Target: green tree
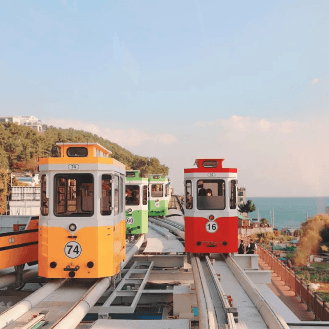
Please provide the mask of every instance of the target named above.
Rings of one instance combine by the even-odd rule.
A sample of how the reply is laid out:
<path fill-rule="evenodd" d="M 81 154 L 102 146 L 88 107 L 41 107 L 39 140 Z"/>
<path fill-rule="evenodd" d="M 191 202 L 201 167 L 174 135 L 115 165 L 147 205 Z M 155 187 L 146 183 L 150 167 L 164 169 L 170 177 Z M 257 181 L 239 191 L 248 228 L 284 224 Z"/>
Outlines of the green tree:
<path fill-rule="evenodd" d="M 51 148 L 58 142 L 94 142 L 98 143 L 112 152 L 111 156 L 124 164 L 129 168 L 136 170 L 140 170 L 142 178 L 147 173 L 157 173 L 167 175 L 169 170 L 167 166 L 161 164 L 157 158 L 151 158 L 135 155 L 117 144 L 91 133 L 80 130 L 74 130 L 73 128 L 65 129 L 58 128 L 51 126 L 47 126 L 45 131 L 41 134 L 28 127 L 10 123 L 0 124 L 0 167 L 5 169 L 35 171 L 37 168 L 36 162 L 39 157 L 47 157 L 51 156 Z"/>
<path fill-rule="evenodd" d="M 0 214 L 6 214 L 6 208 L 7 210 L 6 204 L 7 206 L 8 189 L 8 185 L 10 180 L 10 176 L 5 169 L 0 167 Z"/>
<path fill-rule="evenodd" d="M 238 211 L 241 213 L 247 213 L 247 214 L 256 210 L 256 207 L 254 203 L 252 203 L 252 200 L 248 200 L 246 203 L 242 203 L 242 204 L 238 206 Z"/>
<path fill-rule="evenodd" d="M 263 218 L 259 221 L 263 224 L 268 224 L 269 223 L 268 219 L 264 218 Z"/>

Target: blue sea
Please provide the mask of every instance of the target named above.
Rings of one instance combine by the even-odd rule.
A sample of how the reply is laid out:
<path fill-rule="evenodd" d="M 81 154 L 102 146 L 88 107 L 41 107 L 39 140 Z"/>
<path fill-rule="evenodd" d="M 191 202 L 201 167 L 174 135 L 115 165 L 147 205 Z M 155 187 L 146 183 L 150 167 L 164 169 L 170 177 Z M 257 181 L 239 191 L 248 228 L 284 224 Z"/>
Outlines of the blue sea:
<path fill-rule="evenodd" d="M 247 200 L 252 200 L 256 207 L 256 211 L 248 214 L 250 218 L 257 218 L 257 207 L 259 211 L 260 218 L 267 218 L 271 224 L 271 218 L 270 211 L 274 210 L 274 227 L 281 229 L 282 228 L 294 227 L 296 228 L 300 227 L 301 223 L 306 221 L 307 216 L 312 217 L 318 214 L 325 214 L 325 207 L 329 207 L 329 197 L 270 197 L 247 197 Z"/>

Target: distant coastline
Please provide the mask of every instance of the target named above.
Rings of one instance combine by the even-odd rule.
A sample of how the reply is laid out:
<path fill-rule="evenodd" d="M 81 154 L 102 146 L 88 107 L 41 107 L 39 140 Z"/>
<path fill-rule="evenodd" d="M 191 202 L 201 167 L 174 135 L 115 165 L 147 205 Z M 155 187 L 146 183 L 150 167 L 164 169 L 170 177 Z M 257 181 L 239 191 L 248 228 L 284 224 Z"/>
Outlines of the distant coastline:
<path fill-rule="evenodd" d="M 260 218 L 267 218 L 271 224 L 271 216 L 274 209 L 274 227 L 279 228 L 296 228 L 300 227 L 302 223 L 306 221 L 307 216 L 310 218 L 318 214 L 325 214 L 325 208 L 329 206 L 329 197 L 249 197 L 247 194 L 247 200 L 251 199 L 256 206 L 256 211 L 248 214 L 250 218 L 257 218 L 257 208 L 259 211 Z"/>

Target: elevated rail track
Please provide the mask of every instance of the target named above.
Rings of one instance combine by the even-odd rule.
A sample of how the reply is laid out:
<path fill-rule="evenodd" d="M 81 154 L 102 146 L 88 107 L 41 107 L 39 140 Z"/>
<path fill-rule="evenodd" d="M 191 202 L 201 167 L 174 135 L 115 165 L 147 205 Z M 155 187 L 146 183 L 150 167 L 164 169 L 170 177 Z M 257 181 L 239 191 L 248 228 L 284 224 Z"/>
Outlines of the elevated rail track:
<path fill-rule="evenodd" d="M 191 255 L 191 259 L 196 285 L 196 291 L 199 296 L 198 299 L 200 328 L 223 328 L 223 314 L 226 314 L 225 324 L 229 328 L 236 328 L 237 315 L 238 309 L 231 306 L 228 299 L 219 283 L 208 256 L 201 260 L 195 255 Z M 277 314 L 258 292 L 256 287 L 242 270 L 237 265 L 230 255 L 225 255 L 224 258 L 226 265 L 235 277 L 239 278 L 239 282 L 254 304 L 265 323 L 268 328 L 283 329 L 289 328 L 285 321 Z M 153 219 L 160 225 L 165 225 L 169 230 L 172 225 L 172 232 L 183 231 L 183 225 L 177 223 L 167 219 L 167 217 L 162 219 Z M 201 282 L 202 290 L 197 289 L 197 282 Z M 209 298 L 209 291 L 211 291 L 211 298 Z M 216 323 L 214 323 L 214 317 L 216 317 Z"/>
<path fill-rule="evenodd" d="M 141 298 L 141 305 L 145 305 L 145 298 L 156 300 L 160 295 L 164 299 L 173 297 L 174 288 L 163 290 L 158 288 L 152 289 L 147 285 L 149 280 L 154 282 L 158 279 L 165 284 L 170 281 L 174 283 L 177 277 L 184 277 L 191 283 L 184 283 L 188 286 L 194 283 L 191 293 L 194 288 L 198 309 L 198 329 L 244 329 L 248 328 L 263 329 L 289 329 L 287 324 L 283 319 L 260 294 L 256 286 L 230 255 L 224 255 L 215 259 L 211 257 L 188 254 L 192 269 L 187 272 L 182 268 L 176 277 L 174 273 L 174 257 L 179 264 L 186 262 L 186 256 L 179 252 L 166 255 L 141 254 L 139 250 L 145 240 L 143 235 L 127 250 L 126 260 L 122 265 L 122 279 L 120 274 L 116 279 L 110 278 L 87 280 L 76 280 L 68 279 L 52 280 L 18 303 L 0 314 L 0 329 L 31 328 L 55 329 L 82 328 L 115 328 L 120 321 L 107 319 L 113 313 L 134 313 Z M 185 237 L 183 225 L 174 220 L 166 218 L 149 218 L 151 230 L 163 226 L 171 232 L 183 243 Z M 81 324 L 82 319 L 89 313 L 98 314 L 98 319 L 93 325 Z M 164 324 L 171 328 L 168 321 L 172 321 L 174 329 L 180 323 L 185 326 L 187 322 L 182 317 L 178 320 L 164 320 Z M 241 300 L 242 292 L 237 293 L 238 288 L 249 297 L 250 306 L 241 307 Z M 123 296 L 127 300 L 120 306 L 116 303 L 112 304 L 117 296 Z M 166 239 L 172 240 L 167 235 L 166 230 L 160 228 L 155 230 Z M 149 263 L 149 268 L 136 268 L 136 262 L 143 263 Z M 130 284 L 140 286 L 125 291 L 121 288 Z M 245 322 L 246 317 L 255 318 L 254 322 Z M 123 270 L 130 260 L 133 265 Z M 127 305 L 126 301 L 132 298 L 132 305 Z M 299 327 L 297 323 L 289 327 Z M 143 293 L 150 297 L 142 298 Z M 128 274 L 135 274 L 130 278 Z M 161 259 L 168 258 L 165 262 Z M 12 278 L 10 284 L 14 283 Z M 139 255 L 134 254 L 139 251 Z"/>
<path fill-rule="evenodd" d="M 110 277 L 96 280 L 83 280 L 61 279 L 53 280 L 17 304 L 7 310 L 0 315 L 0 329 L 12 329 L 24 327 L 31 328 L 39 324 L 44 329 L 63 329 L 76 328 L 84 317 L 113 282 L 113 278 Z M 120 266 L 123 268 L 140 248 L 144 240 L 143 234 L 128 251 L 126 257 L 126 261 Z"/>

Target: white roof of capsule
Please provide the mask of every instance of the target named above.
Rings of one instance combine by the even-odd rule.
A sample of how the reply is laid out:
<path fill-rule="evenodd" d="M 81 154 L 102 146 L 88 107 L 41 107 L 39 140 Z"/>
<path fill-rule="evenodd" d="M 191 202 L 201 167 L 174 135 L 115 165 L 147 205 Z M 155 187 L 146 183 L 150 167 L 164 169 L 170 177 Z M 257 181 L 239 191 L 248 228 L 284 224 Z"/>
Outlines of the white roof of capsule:
<path fill-rule="evenodd" d="M 105 151 L 109 153 L 107 154 L 112 154 L 112 152 L 104 147 L 98 143 L 87 143 L 89 142 L 81 143 L 70 143 L 58 142 L 55 144 L 59 146 L 64 145 L 82 145 L 80 146 L 85 145 L 96 145 L 103 150 L 105 150 Z"/>

